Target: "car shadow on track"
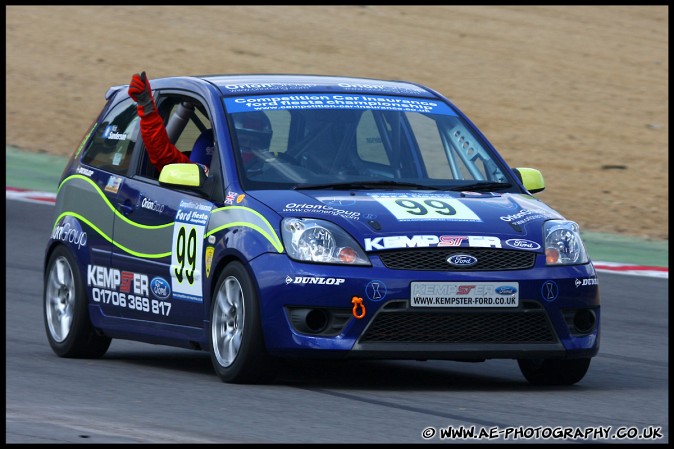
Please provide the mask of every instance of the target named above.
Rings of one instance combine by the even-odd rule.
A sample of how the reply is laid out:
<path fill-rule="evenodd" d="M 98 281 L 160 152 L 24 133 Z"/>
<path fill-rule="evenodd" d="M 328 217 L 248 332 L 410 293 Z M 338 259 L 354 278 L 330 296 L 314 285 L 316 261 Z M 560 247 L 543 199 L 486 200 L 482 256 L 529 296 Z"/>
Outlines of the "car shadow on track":
<path fill-rule="evenodd" d="M 474 363 L 443 361 L 353 360 L 301 359 L 285 359 L 279 362 L 276 379 L 266 385 L 273 385 L 312 389 L 324 388 L 357 390 L 436 391 L 466 390 L 483 391 L 507 391 L 568 390 L 568 387 L 537 387 L 529 385 L 521 375 L 514 360 L 490 360 L 483 363 Z M 110 350 L 102 360 L 207 376 L 211 376 L 214 381 L 219 381 L 213 369 L 209 355 L 205 352 L 163 348 L 143 349 Z M 575 390 L 583 389 L 583 382 L 571 387 Z"/>
<path fill-rule="evenodd" d="M 410 391 L 466 389 L 491 390 L 517 390 L 527 386 L 526 381 L 520 375 L 515 361 L 507 361 L 513 363 L 512 372 L 506 369 L 494 374 L 494 370 L 484 363 L 470 363 L 443 361 L 432 361 L 428 362 L 414 361 L 372 360 L 365 361 L 355 360 L 338 361 L 328 360 L 288 360 L 283 363 L 275 382 L 284 385 L 309 388 L 342 388 L 353 389 Z"/>

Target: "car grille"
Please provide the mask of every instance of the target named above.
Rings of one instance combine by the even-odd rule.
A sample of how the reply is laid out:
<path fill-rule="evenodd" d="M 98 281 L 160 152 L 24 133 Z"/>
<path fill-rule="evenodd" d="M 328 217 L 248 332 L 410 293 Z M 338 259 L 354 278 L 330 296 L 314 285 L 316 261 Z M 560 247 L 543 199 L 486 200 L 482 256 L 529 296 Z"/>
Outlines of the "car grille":
<path fill-rule="evenodd" d="M 360 343 L 375 342 L 436 343 L 553 343 L 557 341 L 553 332 L 543 311 L 530 310 L 514 312 L 453 312 L 449 313 L 400 311 L 379 313 L 361 338 Z"/>
<path fill-rule="evenodd" d="M 387 268 L 399 270 L 444 271 L 486 271 L 531 269 L 535 264 L 536 253 L 529 251 L 508 250 L 485 248 L 463 248 L 459 249 L 433 248 L 429 249 L 410 249 L 390 251 L 385 251 L 377 253 L 383 263 Z M 474 265 L 469 267 L 457 267 L 450 265 L 447 261 L 448 257 L 455 254 L 467 254 L 476 258 L 478 262 Z"/>

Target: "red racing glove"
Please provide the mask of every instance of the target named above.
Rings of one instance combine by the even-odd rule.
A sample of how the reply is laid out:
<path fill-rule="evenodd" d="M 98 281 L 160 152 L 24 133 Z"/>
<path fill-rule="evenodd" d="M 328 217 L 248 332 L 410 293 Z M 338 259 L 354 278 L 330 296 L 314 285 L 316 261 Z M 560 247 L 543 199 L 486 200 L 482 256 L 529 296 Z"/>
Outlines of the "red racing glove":
<path fill-rule="evenodd" d="M 149 81 L 146 76 L 145 70 L 140 74 L 134 74 L 130 83 L 128 91 L 129 96 L 138 103 L 138 113 L 140 117 L 144 117 L 156 111 L 156 105 L 154 101 Z"/>

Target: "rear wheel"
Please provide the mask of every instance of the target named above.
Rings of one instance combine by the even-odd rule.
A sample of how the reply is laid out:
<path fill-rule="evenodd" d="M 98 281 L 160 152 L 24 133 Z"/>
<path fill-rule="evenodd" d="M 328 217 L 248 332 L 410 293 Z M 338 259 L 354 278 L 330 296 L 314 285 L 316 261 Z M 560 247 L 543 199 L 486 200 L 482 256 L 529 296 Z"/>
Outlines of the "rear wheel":
<path fill-rule="evenodd" d="M 262 333 L 258 299 L 252 279 L 243 265 L 238 262 L 231 262 L 221 273 L 218 279 L 211 306 L 210 350 L 212 363 L 216 372 L 222 381 L 232 383 L 262 383 L 271 381 L 275 374 L 275 361 L 267 354 Z"/>
<path fill-rule="evenodd" d="M 74 358 L 98 358 L 105 354 L 111 342 L 110 338 L 97 333 L 91 324 L 88 311 L 88 302 L 81 277 L 74 258 L 70 252 L 63 246 L 59 246 L 53 252 L 47 265 L 44 280 L 43 304 L 44 320 L 48 340 L 54 352 L 61 357 Z"/>
<path fill-rule="evenodd" d="M 522 373 L 529 383 L 536 385 L 571 385 L 576 383 L 582 379 L 588 371 L 591 359 L 589 358 L 580 358 L 578 359 L 522 359 L 518 360 L 518 364 Z"/>

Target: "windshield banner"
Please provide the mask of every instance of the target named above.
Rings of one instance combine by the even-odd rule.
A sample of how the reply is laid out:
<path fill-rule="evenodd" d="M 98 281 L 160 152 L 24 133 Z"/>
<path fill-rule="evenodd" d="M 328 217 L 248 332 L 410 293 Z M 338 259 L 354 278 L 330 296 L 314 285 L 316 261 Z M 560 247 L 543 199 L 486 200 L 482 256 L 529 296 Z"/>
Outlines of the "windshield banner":
<path fill-rule="evenodd" d="M 392 96 L 370 95 L 355 95 L 322 93 L 320 94 L 303 94 L 236 97 L 225 99 L 225 105 L 229 113 L 265 110 L 314 109 L 364 109 L 387 110 L 406 112 L 420 112 L 456 116 L 449 106 L 441 102 L 428 99 Z"/>

